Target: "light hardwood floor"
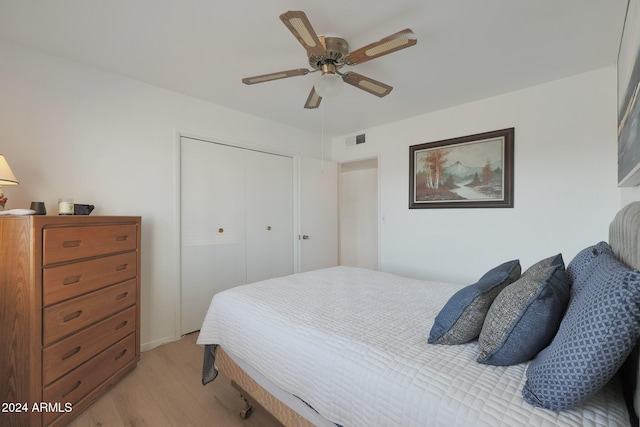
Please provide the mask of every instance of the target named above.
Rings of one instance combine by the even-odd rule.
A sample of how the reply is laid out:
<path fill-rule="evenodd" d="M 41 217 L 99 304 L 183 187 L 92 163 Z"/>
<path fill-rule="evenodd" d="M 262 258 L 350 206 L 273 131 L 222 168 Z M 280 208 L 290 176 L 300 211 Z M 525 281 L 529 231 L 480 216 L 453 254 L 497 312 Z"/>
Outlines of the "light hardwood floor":
<path fill-rule="evenodd" d="M 163 345 L 147 352 L 143 352 L 137 368 L 70 423 L 69 427 L 100 426 L 170 427 L 174 426 L 241 427 L 273 427 L 281 425 L 260 408 L 254 408 L 250 417 L 244 420 L 239 417 L 239 413 L 244 407 L 244 401 L 221 373 L 216 380 L 203 387 L 201 383 L 203 348 L 195 344 L 197 332 L 184 337 L 179 341 Z"/>

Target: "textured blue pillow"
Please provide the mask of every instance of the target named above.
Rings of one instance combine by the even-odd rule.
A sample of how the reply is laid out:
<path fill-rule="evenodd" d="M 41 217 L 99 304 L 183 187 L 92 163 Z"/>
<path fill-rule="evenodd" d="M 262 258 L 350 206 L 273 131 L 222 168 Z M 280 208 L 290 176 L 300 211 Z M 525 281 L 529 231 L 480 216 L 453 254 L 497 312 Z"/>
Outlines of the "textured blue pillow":
<path fill-rule="evenodd" d="M 586 248 L 579 252 L 567 266 L 567 272 L 572 286 L 571 291 L 572 295 L 580 290 L 586 281 L 591 275 L 595 269 L 595 265 L 593 262 L 598 255 L 605 253 L 613 255 L 613 250 L 607 242 L 602 241 L 595 245 Z"/>
<path fill-rule="evenodd" d="M 491 304 L 502 289 L 519 278 L 521 271 L 519 260 L 512 260 L 496 267 L 484 274 L 479 281 L 456 292 L 448 301 L 438 314 L 429 335 L 428 342 L 435 344 L 460 344 L 468 342 L 478 337 L 488 310 Z"/>
<path fill-rule="evenodd" d="M 550 343 L 555 335 L 562 320 L 570 298 L 570 287 L 563 263 L 559 264 L 535 265 L 526 271 L 519 280 L 509 285 L 500 293 L 491 306 L 486 317 L 479 339 L 480 354 L 476 360 L 480 363 L 503 366 L 518 364 L 531 359 Z"/>
<path fill-rule="evenodd" d="M 580 291 L 573 294 L 568 308 L 557 334 L 550 345 L 536 356 L 527 369 L 527 380 L 522 391 L 524 400 L 536 406 L 558 411 L 569 408 L 585 401 L 603 387 L 618 370 L 635 345 L 640 335 L 640 272 L 627 268 L 610 253 L 606 252 L 595 256 L 593 273 L 587 278 Z"/>

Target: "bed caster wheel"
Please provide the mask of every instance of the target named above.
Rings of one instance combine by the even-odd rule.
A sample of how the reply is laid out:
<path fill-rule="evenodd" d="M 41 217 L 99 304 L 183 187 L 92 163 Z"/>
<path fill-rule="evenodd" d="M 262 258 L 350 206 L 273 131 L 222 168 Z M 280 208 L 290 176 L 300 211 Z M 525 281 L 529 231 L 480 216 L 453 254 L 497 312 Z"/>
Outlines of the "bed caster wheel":
<path fill-rule="evenodd" d="M 246 419 L 251 415 L 252 411 L 252 406 L 248 400 L 244 396 L 240 396 L 243 398 L 245 404 L 245 408 L 239 412 L 239 415 L 241 419 Z"/>
<path fill-rule="evenodd" d="M 246 419 L 251 415 L 252 411 L 252 407 L 250 406 L 240 411 L 239 415 L 241 419 Z"/>

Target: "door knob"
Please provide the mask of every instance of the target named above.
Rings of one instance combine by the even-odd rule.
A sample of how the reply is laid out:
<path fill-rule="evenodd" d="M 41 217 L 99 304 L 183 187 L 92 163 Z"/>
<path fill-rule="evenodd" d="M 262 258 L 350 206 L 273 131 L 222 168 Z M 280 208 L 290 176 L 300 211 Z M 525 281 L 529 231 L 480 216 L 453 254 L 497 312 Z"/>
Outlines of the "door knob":
<path fill-rule="evenodd" d="M 267 230 L 269 231 L 273 228 L 271 226 L 267 226 Z"/>
<path fill-rule="evenodd" d="M 223 228 L 219 228 L 218 231 L 218 233 L 223 233 L 224 231 L 224 229 Z"/>
<path fill-rule="evenodd" d="M 303 235 L 302 238 L 304 240 L 308 240 L 309 238 L 309 236 L 307 235 Z"/>

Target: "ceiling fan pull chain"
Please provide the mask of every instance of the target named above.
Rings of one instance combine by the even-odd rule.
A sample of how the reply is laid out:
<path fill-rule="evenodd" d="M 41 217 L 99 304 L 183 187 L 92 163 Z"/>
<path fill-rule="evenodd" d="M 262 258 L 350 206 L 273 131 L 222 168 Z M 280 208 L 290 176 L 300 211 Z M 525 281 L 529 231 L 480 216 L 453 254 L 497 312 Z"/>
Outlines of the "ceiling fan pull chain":
<path fill-rule="evenodd" d="M 324 172 L 324 104 L 325 103 L 321 104 L 321 171 Z"/>

